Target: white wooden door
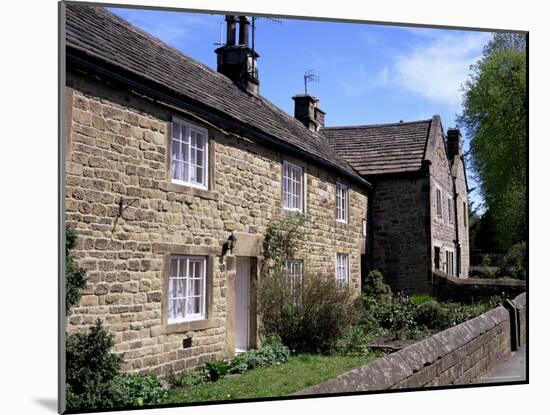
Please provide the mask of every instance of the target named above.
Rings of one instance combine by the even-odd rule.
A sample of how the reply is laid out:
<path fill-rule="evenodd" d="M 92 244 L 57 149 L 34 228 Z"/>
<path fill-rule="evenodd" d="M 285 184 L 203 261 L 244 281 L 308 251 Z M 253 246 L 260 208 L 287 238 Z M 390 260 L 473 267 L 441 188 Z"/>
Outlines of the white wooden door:
<path fill-rule="evenodd" d="M 236 352 L 240 352 L 248 350 L 249 338 L 249 320 L 250 313 L 249 309 L 250 301 L 250 261 L 249 257 L 237 257 L 236 278 L 236 288 L 235 333 L 235 337 Z"/>

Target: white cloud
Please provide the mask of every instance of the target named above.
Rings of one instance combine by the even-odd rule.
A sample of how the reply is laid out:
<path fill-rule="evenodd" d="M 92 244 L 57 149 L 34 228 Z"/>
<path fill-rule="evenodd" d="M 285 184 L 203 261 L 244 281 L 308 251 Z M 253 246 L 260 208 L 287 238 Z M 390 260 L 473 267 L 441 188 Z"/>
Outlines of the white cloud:
<path fill-rule="evenodd" d="M 407 52 L 396 56 L 393 63 L 394 80 L 399 86 L 451 108 L 458 108 L 461 103 L 461 87 L 467 78 L 470 65 L 476 62 L 481 57 L 483 46 L 490 39 L 491 33 L 477 33 L 470 32 L 457 34 L 447 34 L 420 43 Z"/>
<path fill-rule="evenodd" d="M 368 72 L 364 64 L 360 62 L 356 74 L 349 80 L 345 80 L 341 82 L 342 88 L 348 97 L 354 97 L 361 96 L 365 93 L 374 89 L 387 86 L 391 82 L 390 73 L 390 68 L 386 65 L 377 72 Z"/>

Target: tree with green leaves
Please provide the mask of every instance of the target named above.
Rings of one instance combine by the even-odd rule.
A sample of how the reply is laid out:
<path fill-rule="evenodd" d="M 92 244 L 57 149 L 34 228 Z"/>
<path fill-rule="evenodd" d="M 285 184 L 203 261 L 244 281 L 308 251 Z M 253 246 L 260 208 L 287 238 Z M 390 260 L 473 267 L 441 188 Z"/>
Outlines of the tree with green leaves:
<path fill-rule="evenodd" d="M 525 35 L 517 34 L 495 34 L 492 40 L 485 46 L 483 57 L 471 67 L 472 73 L 464 85 L 463 112 L 457 121 L 470 138 L 469 162 L 472 166 L 487 208 L 485 215 L 490 216 L 495 228 L 495 241 L 499 249 L 507 249 L 515 243 L 525 240 L 527 235 L 526 216 L 527 154 L 527 136 L 526 132 L 527 112 Z"/>

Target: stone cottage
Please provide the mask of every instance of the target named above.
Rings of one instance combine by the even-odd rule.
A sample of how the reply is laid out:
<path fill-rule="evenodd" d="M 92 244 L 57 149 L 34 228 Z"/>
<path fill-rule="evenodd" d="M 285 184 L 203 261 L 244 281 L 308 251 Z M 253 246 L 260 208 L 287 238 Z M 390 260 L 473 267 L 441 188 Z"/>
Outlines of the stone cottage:
<path fill-rule="evenodd" d="M 411 293 L 430 293 L 432 289 L 432 271 L 438 269 L 455 276 L 466 278 L 469 272 L 468 193 L 461 134 L 457 129 L 449 129 L 445 138 L 439 115 L 427 120 L 389 124 L 326 128 L 322 130 L 333 147 L 360 174 L 373 184 L 373 190 L 369 197 L 369 222 L 368 261 L 372 267 L 381 270 L 393 289 Z"/>
<path fill-rule="evenodd" d="M 320 132 L 304 127 L 305 118 L 310 112 L 320 118 L 321 112 L 308 97 L 294 96 L 300 120 L 286 114 L 260 95 L 256 55 L 248 45 L 248 18 L 227 16 L 227 44 L 217 50 L 218 71 L 213 71 L 100 7 L 68 3 L 63 8 L 66 36 L 65 135 L 65 213 L 67 225 L 76 228 L 79 237 L 75 255 L 80 265 L 88 270 L 89 284 L 68 319 L 68 331 L 81 330 L 100 317 L 115 335 L 116 351 L 125 353 L 126 370 L 162 372 L 193 367 L 206 361 L 226 357 L 257 344 L 257 319 L 254 286 L 260 265 L 262 237 L 270 221 L 303 211 L 310 218 L 305 232 L 304 248 L 293 258 L 288 258 L 285 268 L 289 277 L 301 278 L 305 273 L 331 275 L 360 294 L 361 257 L 364 253 L 369 183 L 333 150 Z"/>
<path fill-rule="evenodd" d="M 261 264 L 261 244 L 267 227 L 272 221 L 302 212 L 309 216 L 302 249 L 284 264 L 288 278 L 303 278 L 303 274 L 330 275 L 360 294 L 362 277 L 370 267 L 381 268 L 394 288 L 430 293 L 431 269 L 440 267 L 452 274 L 467 276 L 468 259 L 466 182 L 459 131 L 449 130 L 446 142 L 438 116 L 426 121 L 378 126 L 326 128 L 318 99 L 309 95 L 296 94 L 293 118 L 261 96 L 256 52 L 249 46 L 249 18 L 226 16 L 227 43 L 217 50 L 217 72 L 194 60 L 98 6 L 62 3 L 61 9 L 65 32 L 66 81 L 64 86 L 65 216 L 67 225 L 76 229 L 79 237 L 75 255 L 79 264 L 88 270 L 89 285 L 67 319 L 68 332 L 84 329 L 100 317 L 115 335 L 115 351 L 124 352 L 127 370 L 161 372 L 191 368 L 209 360 L 227 357 L 258 344 L 255 286 Z"/>

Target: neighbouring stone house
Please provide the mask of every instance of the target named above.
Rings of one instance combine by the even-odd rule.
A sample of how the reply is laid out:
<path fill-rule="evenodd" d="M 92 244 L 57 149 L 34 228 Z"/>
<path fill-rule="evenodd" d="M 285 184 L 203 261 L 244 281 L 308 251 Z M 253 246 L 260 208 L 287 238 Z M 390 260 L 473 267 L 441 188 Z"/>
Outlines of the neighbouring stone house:
<path fill-rule="evenodd" d="M 469 272 L 468 193 L 461 134 L 457 129 L 449 129 L 445 138 L 439 115 L 427 120 L 389 124 L 326 128 L 322 130 L 337 153 L 346 159 L 355 170 L 374 185 L 369 198 L 369 264 L 382 272 L 394 290 L 401 290 L 407 293 L 430 293 L 432 289 L 432 270 L 439 269 L 453 275 L 466 278 Z"/>
<path fill-rule="evenodd" d="M 394 288 L 429 293 L 432 268 L 439 267 L 466 277 L 468 264 L 467 217 L 460 203 L 468 203 L 459 131 L 449 130 L 446 145 L 439 117 L 426 121 L 379 126 L 326 128 L 318 99 L 309 95 L 294 95 L 295 115 L 289 116 L 259 94 L 258 55 L 248 46 L 249 20 L 245 17 L 227 16 L 227 44 L 217 49 L 217 72 L 196 61 L 98 6 L 63 3 L 61 9 L 65 32 L 66 79 L 64 96 L 65 178 L 65 216 L 67 225 L 76 228 L 79 237 L 74 257 L 89 273 L 88 287 L 66 320 L 68 332 L 84 329 L 100 317 L 115 335 L 115 351 L 124 352 L 127 370 L 163 373 L 168 370 L 180 371 L 213 359 L 227 357 L 258 344 L 258 326 L 254 288 L 261 267 L 263 234 L 271 221 L 301 212 L 308 216 L 303 247 L 286 262 L 285 270 L 290 278 L 300 278 L 305 274 L 334 276 L 360 294 L 362 276 L 371 268 L 381 268 Z"/>
<path fill-rule="evenodd" d="M 255 57 L 248 45 L 248 19 L 228 17 L 228 45 L 218 49 L 218 72 L 211 70 L 100 7 L 68 3 L 64 9 L 66 39 L 65 133 L 66 141 L 65 215 L 67 225 L 76 228 L 79 237 L 75 253 L 78 263 L 88 270 L 89 284 L 67 321 L 69 332 L 86 328 L 99 317 L 115 335 L 116 351 L 125 353 L 126 370 L 179 371 L 213 359 L 227 357 L 257 344 L 257 321 L 253 289 L 260 265 L 262 237 L 270 221 L 303 211 L 310 219 L 305 230 L 304 248 L 285 265 L 289 276 L 299 278 L 305 273 L 330 275 L 348 284 L 356 293 L 360 292 L 361 256 L 365 251 L 365 228 L 369 183 L 336 154 L 319 132 L 312 131 L 258 94 L 258 74 L 250 66 Z M 237 240 L 232 250 L 224 250 L 234 236 Z M 296 100 L 298 110 L 305 100 L 298 96 Z M 240 34 L 236 42 L 237 22 Z"/>

